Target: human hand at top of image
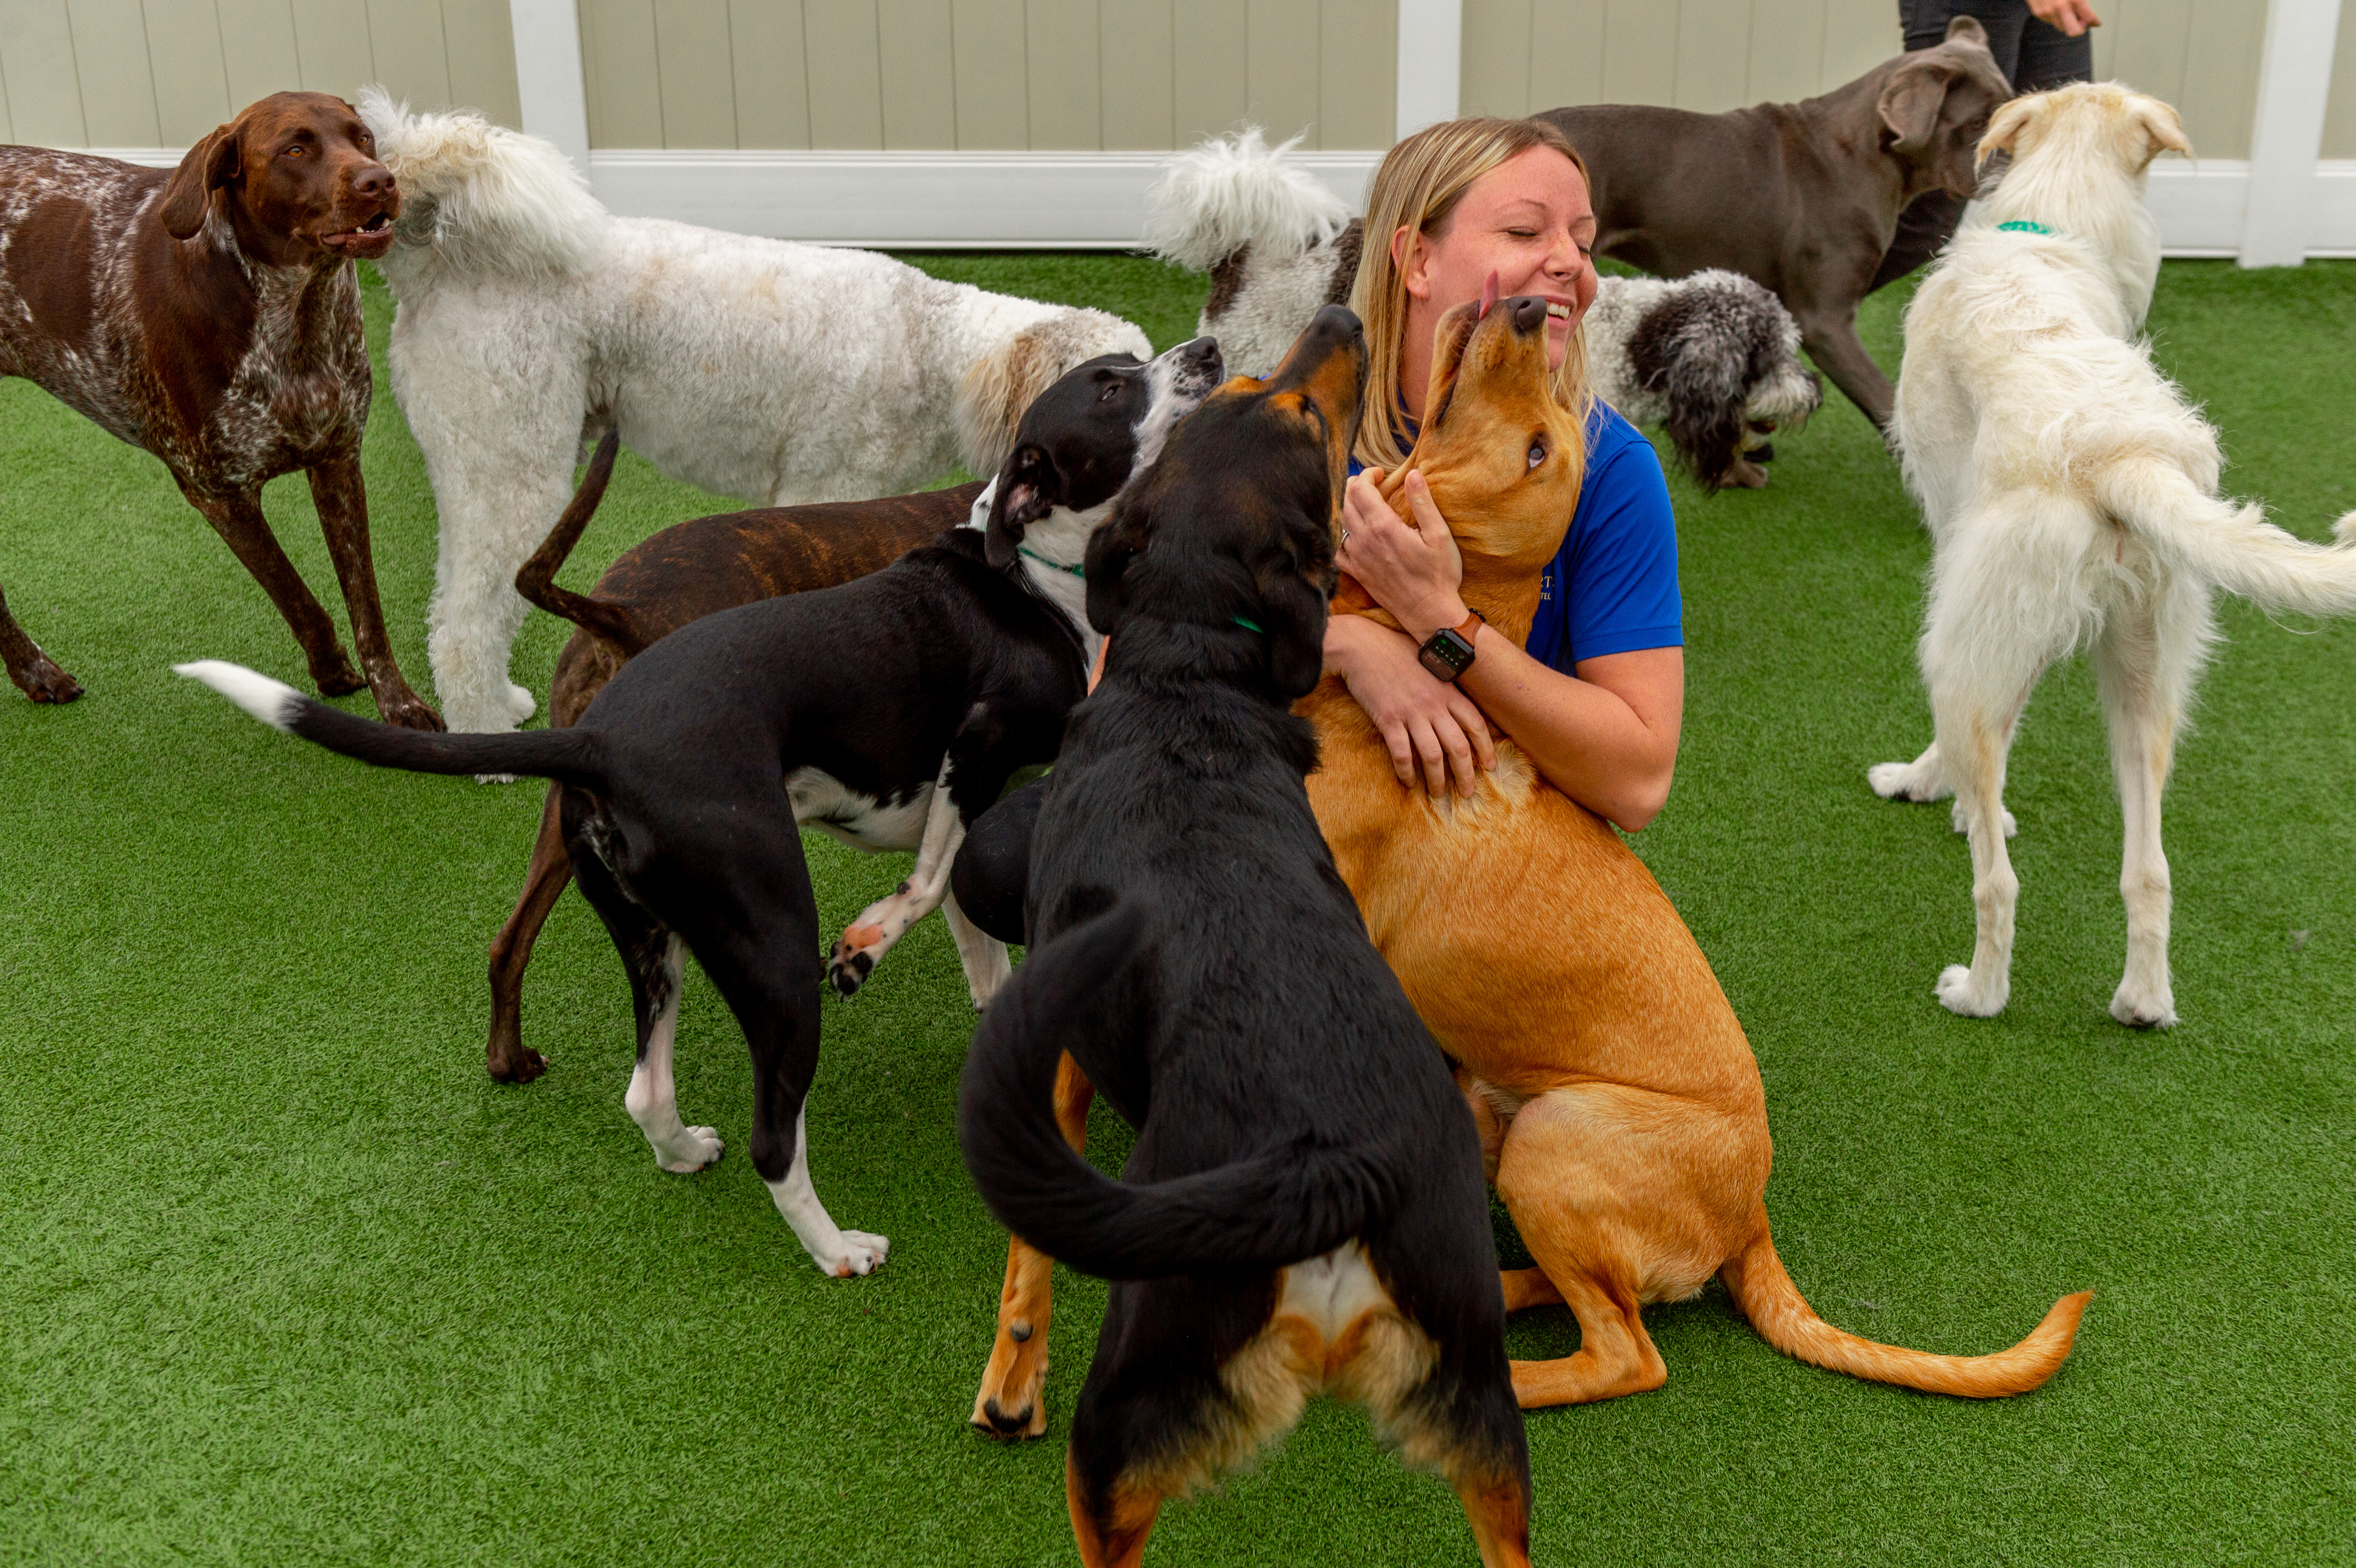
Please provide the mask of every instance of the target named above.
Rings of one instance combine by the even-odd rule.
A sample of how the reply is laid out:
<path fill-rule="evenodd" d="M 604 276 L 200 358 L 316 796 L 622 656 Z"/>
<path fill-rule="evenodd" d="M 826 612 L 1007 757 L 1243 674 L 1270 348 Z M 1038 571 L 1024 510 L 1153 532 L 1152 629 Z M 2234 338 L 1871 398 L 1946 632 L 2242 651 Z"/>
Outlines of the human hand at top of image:
<path fill-rule="evenodd" d="M 2039 19 L 2073 38 L 2102 24 L 2088 0 L 2027 0 L 2029 9 Z"/>

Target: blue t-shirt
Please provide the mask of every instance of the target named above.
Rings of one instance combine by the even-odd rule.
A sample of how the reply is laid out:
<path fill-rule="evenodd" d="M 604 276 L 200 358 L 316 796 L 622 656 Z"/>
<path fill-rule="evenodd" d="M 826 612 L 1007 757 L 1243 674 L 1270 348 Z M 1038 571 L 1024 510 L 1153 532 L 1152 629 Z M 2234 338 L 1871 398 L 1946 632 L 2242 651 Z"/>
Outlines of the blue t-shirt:
<path fill-rule="evenodd" d="M 1542 575 L 1540 599 L 1526 646 L 1529 654 L 1569 674 L 1578 660 L 1610 654 L 1683 645 L 1674 514 L 1658 456 L 1649 442 L 1620 414 L 1598 401 L 1586 425 L 1587 464 L 1574 516 L 1560 550 Z M 1354 458 L 1349 468 L 1354 475 L 1364 467 Z"/>

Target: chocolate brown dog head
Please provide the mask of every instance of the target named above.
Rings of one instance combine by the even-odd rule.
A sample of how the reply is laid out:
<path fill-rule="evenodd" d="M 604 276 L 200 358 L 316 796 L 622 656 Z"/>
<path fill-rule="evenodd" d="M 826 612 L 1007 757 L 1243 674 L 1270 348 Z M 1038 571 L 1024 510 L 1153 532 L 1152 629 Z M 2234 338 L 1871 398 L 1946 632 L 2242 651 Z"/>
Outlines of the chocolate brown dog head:
<path fill-rule="evenodd" d="M 2010 87 L 1988 49 L 1987 34 L 1977 20 L 1965 15 L 1951 19 L 1945 39 L 1935 47 L 1905 54 L 1892 66 L 1876 101 L 1883 147 L 1914 169 L 1913 190 L 1943 189 L 1959 198 L 1970 198 L 1976 187 L 1975 149 L 1997 108 L 2011 96 Z"/>
<path fill-rule="evenodd" d="M 1240 376 L 1219 388 L 1172 433 L 1156 465 L 1118 500 L 1113 518 L 1089 542 L 1086 563 L 1088 619 L 1098 631 L 1115 637 L 1119 657 L 1157 659 L 1196 675 L 1257 681 L 1288 703 L 1313 689 L 1321 676 L 1327 607 L 1336 580 L 1335 553 L 1349 448 L 1365 391 L 1367 351 L 1359 318 L 1342 306 L 1326 306 L 1265 382 Z"/>
<path fill-rule="evenodd" d="M 1546 326 L 1548 301 L 1537 295 L 1502 300 L 1485 309 L 1471 301 L 1446 313 L 1437 329 L 1432 371 L 1417 444 L 1403 465 L 1383 480 L 1384 494 L 1397 505 L 1407 472 L 1421 471 L 1466 560 L 1468 575 L 1479 564 L 1502 576 L 1534 575 L 1559 548 L 1577 504 L 1583 436 L 1578 419 L 1551 394 Z"/>
<path fill-rule="evenodd" d="M 298 265 L 356 258 L 377 259 L 390 249 L 401 199 L 393 175 L 376 158 L 373 136 L 349 103 L 329 94 L 284 91 L 258 102 L 201 140 L 185 157 L 165 187 L 158 215 L 167 234 L 183 242 L 198 235 L 217 199 L 231 223 L 241 249 L 253 259 L 278 265 Z"/>

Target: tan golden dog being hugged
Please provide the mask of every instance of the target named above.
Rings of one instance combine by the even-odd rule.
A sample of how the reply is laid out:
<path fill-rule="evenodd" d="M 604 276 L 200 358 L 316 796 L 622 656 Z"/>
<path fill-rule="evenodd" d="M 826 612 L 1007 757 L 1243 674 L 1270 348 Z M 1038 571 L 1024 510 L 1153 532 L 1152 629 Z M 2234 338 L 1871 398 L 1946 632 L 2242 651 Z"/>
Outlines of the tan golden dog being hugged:
<path fill-rule="evenodd" d="M 1314 813 L 1374 939 L 1428 1026 L 1454 1058 L 1483 1136 L 1486 1169 L 1539 1266 L 1502 1275 L 1506 1309 L 1567 1303 L 1580 1323 L 1581 1349 L 1560 1361 L 1513 1363 L 1514 1391 L 1524 1408 L 1592 1401 L 1660 1388 L 1667 1371 L 1640 1321 L 1644 1305 L 1693 1296 L 1717 1273 L 1752 1324 L 1780 1350 L 1821 1366 L 1907 1387 L 1979 1398 L 2023 1392 L 2043 1384 L 2066 1356 L 2091 1292 L 2063 1297 L 2023 1342 L 1994 1356 L 1950 1358 L 1872 1343 L 1826 1326 L 1800 1296 L 1772 1248 L 1762 1197 L 1772 1158 L 1762 1081 L 1747 1041 L 1703 954 L 1645 867 L 1604 822 L 1544 782 L 1510 740 L 1498 739 L 1498 764 L 1469 801 L 1399 786 L 1382 739 L 1338 678 L 1328 678 L 1297 709 L 1319 726 L 1323 765 L 1307 781 Z M 1408 468 L 1421 469 L 1462 551 L 1464 601 L 1517 642 L 1526 639 L 1537 604 L 1539 572 L 1558 548 L 1575 503 L 1575 480 L 1559 456 L 1581 434 L 1545 392 L 1544 301 L 1507 300 L 1488 322 L 1469 304 L 1442 319 L 1421 439 L 1388 483 L 1393 496 Z M 974 1406 L 974 1424 L 1004 1436 L 1042 1433 L 1052 1262 L 1017 1240 L 1012 1244 L 993 1353 Z M 1084 1134 L 1090 1087 L 1067 1063 L 1055 1088 L 1059 1122 L 1076 1147 Z M 1333 611 L 1387 617 L 1345 576 Z"/>
<path fill-rule="evenodd" d="M 1946 1357 L 1871 1343 L 1824 1324 L 1797 1292 L 1773 1249 L 1762 1197 L 1772 1159 L 1762 1084 L 1745 1036 L 1701 951 L 1649 872 L 1606 823 L 1545 782 L 1509 738 L 1497 740 L 1498 766 L 1469 800 L 1399 785 L 1383 740 L 1339 678 L 1329 676 L 1298 710 L 1318 724 L 1324 766 L 1308 783 L 1316 815 L 1375 940 L 1429 1026 L 1453 1057 L 1482 1131 L 1488 1172 L 1538 1266 L 1502 1276 L 1507 1309 L 1567 1303 L 1580 1324 L 1580 1350 L 1558 1361 L 1514 1363 L 1515 1391 L 1524 1408 L 1592 1401 L 1659 1388 L 1667 1373 L 1639 1317 L 1644 1305 L 1691 1297 L 1716 1273 L 1756 1328 L 1781 1351 L 1824 1367 L 1923 1391 L 1987 1398 L 2038 1388 L 2065 1359 L 2090 1292 L 2064 1297 L 2021 1344 L 1993 1356 Z M 1478 308 L 1468 304 L 1442 319 L 1421 439 L 1385 488 L 1393 497 L 1408 468 L 1421 469 L 1462 552 L 1464 601 L 1517 643 L 1526 638 L 1538 599 L 1540 570 L 1558 550 L 1575 503 L 1575 476 L 1558 456 L 1581 438 L 1577 421 L 1546 395 L 1543 311 L 1538 301 L 1506 301 L 1515 331 L 1475 330 Z M 1347 577 L 1333 608 L 1392 622 Z"/>

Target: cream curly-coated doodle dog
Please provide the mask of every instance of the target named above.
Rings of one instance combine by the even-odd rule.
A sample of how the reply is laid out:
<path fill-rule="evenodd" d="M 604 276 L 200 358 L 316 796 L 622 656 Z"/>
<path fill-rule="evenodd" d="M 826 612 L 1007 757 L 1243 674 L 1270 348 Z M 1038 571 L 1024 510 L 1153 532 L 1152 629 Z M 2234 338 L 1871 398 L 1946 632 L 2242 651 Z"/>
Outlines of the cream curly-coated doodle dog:
<path fill-rule="evenodd" d="M 581 446 L 610 428 L 667 476 L 767 506 L 856 499 L 912 490 L 963 464 L 976 474 L 995 471 L 1031 399 L 1076 365 L 1107 353 L 1153 354 L 1141 328 L 1106 312 L 1043 304 L 940 281 L 882 254 L 738 235 L 662 220 L 609 215 L 554 145 L 466 113 L 413 113 L 372 88 L 360 93 L 359 111 L 407 198 L 391 250 L 379 263 L 398 302 L 390 353 L 392 389 L 424 456 L 441 518 L 436 587 L 429 615 L 429 653 L 445 718 L 453 731 L 507 731 L 534 712 L 532 695 L 507 679 L 509 649 L 529 609 L 512 580 L 566 505 Z"/>
<path fill-rule="evenodd" d="M 2160 805 L 2186 704 L 2217 632 L 2211 600 L 2221 587 L 2269 608 L 2332 615 L 2356 612 L 2356 549 L 2308 544 L 2267 522 L 2261 506 L 2221 499 L 2217 434 L 2154 364 L 2140 333 L 2158 275 L 2158 233 L 2142 200 L 2146 168 L 2161 150 L 2190 153 L 2173 108 L 2108 82 L 2017 98 L 1996 112 L 1978 150 L 2012 156 L 2000 185 L 1978 201 L 1909 306 L 1893 434 L 1936 548 L 1920 660 L 1935 718 L 1935 742 L 1912 763 L 1880 763 L 1868 776 L 1880 796 L 1924 801 L 1954 795 L 1954 824 L 1970 837 L 1978 932 L 1973 960 L 1939 975 L 1938 998 L 1958 1015 L 1991 1016 L 2007 1004 L 2018 885 L 2005 845 L 2015 826 L 2001 800 L 2008 751 L 2031 690 L 2047 667 L 2084 644 L 2095 666 L 2123 811 L 2126 961 L 2109 1011 L 2124 1024 L 2167 1026 L 2177 1019 L 2168 958 L 2172 886 L 2160 836 Z M 2353 512 L 2335 529 L 2343 542 L 2356 534 Z"/>

